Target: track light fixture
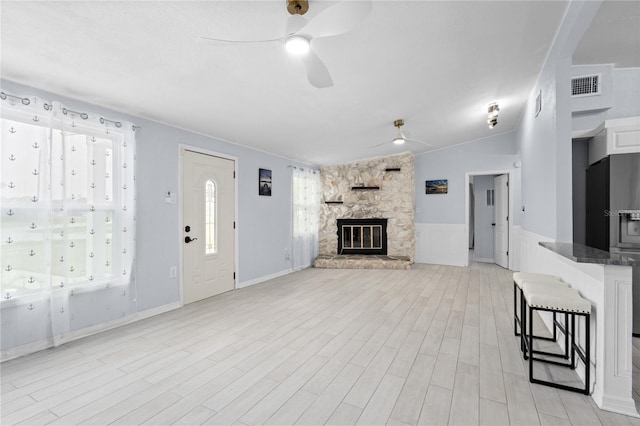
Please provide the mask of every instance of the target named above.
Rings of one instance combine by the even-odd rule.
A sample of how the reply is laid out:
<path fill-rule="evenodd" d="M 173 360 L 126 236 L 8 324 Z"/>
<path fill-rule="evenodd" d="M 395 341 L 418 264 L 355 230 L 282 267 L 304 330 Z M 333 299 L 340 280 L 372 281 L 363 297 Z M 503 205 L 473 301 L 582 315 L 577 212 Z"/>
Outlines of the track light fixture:
<path fill-rule="evenodd" d="M 490 128 L 494 128 L 497 124 L 498 114 L 500 110 L 497 102 L 494 102 L 489 104 L 488 109 L 488 118 L 487 122 Z"/>

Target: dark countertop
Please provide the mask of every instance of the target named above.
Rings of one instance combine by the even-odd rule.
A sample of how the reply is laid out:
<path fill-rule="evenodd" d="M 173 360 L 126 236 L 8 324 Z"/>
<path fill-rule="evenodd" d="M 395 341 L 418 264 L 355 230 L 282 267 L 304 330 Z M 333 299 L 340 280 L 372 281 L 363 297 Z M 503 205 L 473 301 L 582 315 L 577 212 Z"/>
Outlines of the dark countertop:
<path fill-rule="evenodd" d="M 612 253 L 579 244 L 569 243 L 539 242 L 540 245 L 566 258 L 578 263 L 588 263 L 609 265 L 630 266 L 640 266 L 640 258 L 636 256 L 619 253 Z"/>

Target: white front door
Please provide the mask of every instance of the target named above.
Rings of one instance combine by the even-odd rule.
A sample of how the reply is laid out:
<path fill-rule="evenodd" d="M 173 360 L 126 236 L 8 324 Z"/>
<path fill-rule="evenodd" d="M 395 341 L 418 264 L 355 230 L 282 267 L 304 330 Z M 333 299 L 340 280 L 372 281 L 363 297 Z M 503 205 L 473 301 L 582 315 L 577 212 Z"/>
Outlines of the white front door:
<path fill-rule="evenodd" d="M 235 161 L 185 150 L 183 154 L 183 227 L 182 237 L 183 251 L 183 267 L 182 276 L 184 305 L 234 289 L 235 285 L 235 237 L 235 186 L 234 181 Z"/>
<path fill-rule="evenodd" d="M 503 267 L 508 269 L 509 265 L 508 255 L 509 245 L 509 206 L 508 175 L 505 174 L 494 177 L 495 222 L 494 237 L 494 255 L 495 263 Z"/>

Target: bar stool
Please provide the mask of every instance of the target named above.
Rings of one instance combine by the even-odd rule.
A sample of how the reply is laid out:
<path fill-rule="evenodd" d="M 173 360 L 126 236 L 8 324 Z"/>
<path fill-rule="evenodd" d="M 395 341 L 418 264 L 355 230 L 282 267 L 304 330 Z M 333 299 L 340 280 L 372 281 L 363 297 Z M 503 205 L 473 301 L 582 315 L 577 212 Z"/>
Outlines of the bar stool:
<path fill-rule="evenodd" d="M 541 384 L 560 389 L 577 392 L 589 395 L 590 375 L 590 325 L 591 303 L 579 295 L 575 289 L 557 286 L 530 284 L 524 283 L 522 288 L 523 306 L 527 306 L 529 319 L 537 311 L 542 311 L 567 314 L 570 324 L 570 343 L 568 348 L 570 353 L 570 362 L 566 363 L 535 357 L 535 353 L 545 353 L 541 351 L 533 351 L 533 330 L 532 321 L 529 321 L 528 328 L 522 328 L 524 336 L 523 340 L 526 347 L 525 351 L 530 354 L 529 359 L 529 382 Z M 533 361 L 544 362 L 574 369 L 577 367 L 576 358 L 576 352 L 585 366 L 584 376 L 585 380 L 584 387 L 571 386 L 539 379 L 533 377 Z M 585 347 L 583 352 L 575 338 L 575 327 L 576 317 L 585 317 Z"/>
<path fill-rule="evenodd" d="M 518 292 L 520 296 L 522 300 L 522 286 L 524 282 L 536 281 L 537 282 L 549 282 L 562 287 L 568 287 L 568 284 L 559 280 L 556 276 L 540 273 L 535 273 L 515 272 L 513 275 L 513 299 L 514 321 L 514 336 L 520 336 L 521 334 L 518 329 L 522 330 L 523 327 L 521 319 L 524 311 L 520 303 L 520 317 L 518 314 Z M 553 322 L 554 326 L 552 331 L 553 333 L 553 337 L 539 336 L 534 336 L 534 338 L 556 342 L 557 340 L 557 336 L 556 327 L 561 325 L 557 320 L 555 313 L 553 315 Z M 521 346 L 521 350 L 525 350 L 522 342 Z"/>
<path fill-rule="evenodd" d="M 525 334 L 527 330 L 527 321 L 533 323 L 533 317 L 527 316 L 525 292 L 539 294 L 552 294 L 556 293 L 561 294 L 565 293 L 579 296 L 579 293 L 574 289 L 570 288 L 567 283 L 557 280 L 528 280 L 523 280 L 520 290 L 521 295 L 520 306 L 521 329 L 525 331 L 521 336 L 521 350 L 526 361 L 531 354 L 537 354 L 554 357 L 559 357 L 569 360 L 569 340 L 570 334 L 567 329 L 569 323 L 568 314 L 564 312 L 564 323 L 557 321 L 557 312 L 552 312 L 553 337 L 539 336 L 533 335 L 533 338 L 543 340 L 557 342 L 557 331 L 559 330 L 564 336 L 564 353 L 561 354 L 547 351 L 537 350 L 532 347 L 527 348 L 525 344 Z"/>

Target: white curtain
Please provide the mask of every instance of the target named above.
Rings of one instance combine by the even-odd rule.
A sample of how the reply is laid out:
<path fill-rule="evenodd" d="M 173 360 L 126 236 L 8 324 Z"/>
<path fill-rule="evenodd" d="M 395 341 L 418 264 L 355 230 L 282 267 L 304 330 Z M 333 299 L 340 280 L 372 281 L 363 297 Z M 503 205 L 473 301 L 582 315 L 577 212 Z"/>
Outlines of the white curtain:
<path fill-rule="evenodd" d="M 292 211 L 293 215 L 292 248 L 292 268 L 296 270 L 308 267 L 311 265 L 318 253 L 318 226 L 320 199 L 320 179 L 318 171 L 292 167 Z"/>
<path fill-rule="evenodd" d="M 73 331 L 122 318 L 136 311 L 134 282 L 135 190 L 134 174 L 135 150 L 135 127 L 130 123 L 113 121 L 100 116 L 70 110 L 60 103 L 34 98 L 20 98 L 2 93 L 1 118 L 1 188 L 2 214 L 0 218 L 2 318 L 12 322 L 11 326 L 3 327 L 2 350 L 47 339 L 54 345 L 63 343 Z M 25 331 L 25 323 L 32 327 Z"/>

